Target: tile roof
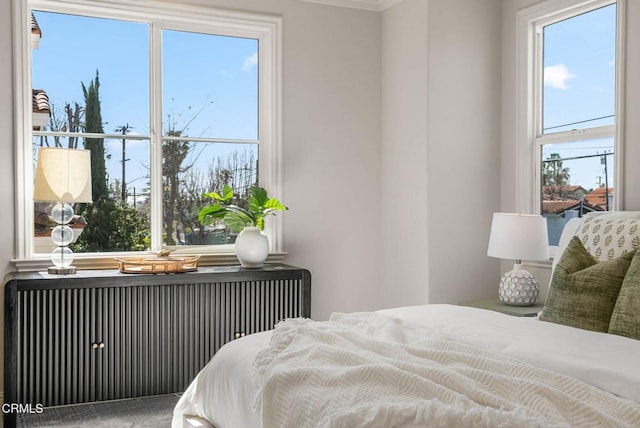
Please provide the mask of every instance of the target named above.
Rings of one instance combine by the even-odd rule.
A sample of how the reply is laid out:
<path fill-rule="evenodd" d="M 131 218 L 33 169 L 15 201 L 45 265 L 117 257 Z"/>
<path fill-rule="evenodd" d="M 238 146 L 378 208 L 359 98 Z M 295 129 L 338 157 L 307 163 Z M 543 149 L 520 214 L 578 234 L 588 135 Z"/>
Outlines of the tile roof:
<path fill-rule="evenodd" d="M 588 191 L 583 187 L 579 185 L 566 185 L 562 186 L 554 185 L 542 186 L 542 192 L 544 200 L 578 200 L 582 198 Z"/>
<path fill-rule="evenodd" d="M 561 214 L 565 211 L 577 208 L 579 208 L 581 204 L 581 201 L 577 200 L 545 200 L 542 202 L 543 208 L 543 213 L 554 214 Z M 582 206 L 590 211 L 599 211 L 604 210 L 600 207 L 592 204 L 586 201 L 583 201 Z"/>
<path fill-rule="evenodd" d="M 50 114 L 50 105 L 48 96 L 44 90 L 40 89 L 32 89 L 32 109 L 33 113 L 43 113 Z"/>
<path fill-rule="evenodd" d="M 42 35 L 41 29 L 38 24 L 34 14 L 31 11 L 30 27 L 31 25 L 31 33 L 37 35 L 41 37 Z"/>
<path fill-rule="evenodd" d="M 556 200 L 548 201 L 546 200 L 542 202 L 543 206 L 543 213 L 559 214 L 567 210 L 575 207 L 579 205 L 581 201 L 571 200 Z"/>
<path fill-rule="evenodd" d="M 583 186 L 577 185 L 561 185 L 563 186 L 555 185 L 550 185 L 546 186 L 543 186 L 543 189 L 560 190 L 560 189 L 569 192 L 573 192 L 579 190 L 586 191 Z"/>
<path fill-rule="evenodd" d="M 40 89 L 34 89 L 32 92 L 32 112 L 33 130 L 41 130 L 45 128 L 50 120 L 51 112 L 51 108 L 48 97 L 45 91 Z"/>
<path fill-rule="evenodd" d="M 602 206 L 606 206 L 607 200 L 607 196 L 613 194 L 614 189 L 611 187 L 606 188 L 604 187 L 600 187 L 595 189 L 591 192 L 585 195 L 585 200 L 589 202 L 590 204 Z"/>

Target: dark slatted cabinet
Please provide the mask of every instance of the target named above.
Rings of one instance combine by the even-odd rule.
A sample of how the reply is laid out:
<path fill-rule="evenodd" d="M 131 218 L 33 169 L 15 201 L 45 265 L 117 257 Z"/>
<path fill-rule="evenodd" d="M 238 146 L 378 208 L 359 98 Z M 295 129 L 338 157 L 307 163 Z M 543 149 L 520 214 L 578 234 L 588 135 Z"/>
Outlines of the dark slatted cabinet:
<path fill-rule="evenodd" d="M 21 273 L 9 275 L 5 285 L 5 403 L 40 404 L 50 406 L 178 392 L 182 391 L 222 345 L 238 337 L 273 328 L 274 324 L 284 318 L 310 316 L 310 274 L 307 270 L 285 265 L 268 265 L 260 269 L 243 269 L 239 267 L 201 267 L 195 272 L 179 274 L 141 275 L 124 274 L 117 271 L 82 271 L 74 275 L 57 276 L 44 273 Z M 9 414 L 5 419 L 5 427 L 13 424 Z"/>

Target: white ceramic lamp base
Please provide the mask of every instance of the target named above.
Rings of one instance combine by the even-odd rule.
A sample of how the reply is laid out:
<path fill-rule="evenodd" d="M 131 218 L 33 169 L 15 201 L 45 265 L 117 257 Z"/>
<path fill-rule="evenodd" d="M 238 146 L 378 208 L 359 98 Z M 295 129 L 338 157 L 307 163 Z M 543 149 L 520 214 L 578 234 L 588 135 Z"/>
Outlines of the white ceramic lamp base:
<path fill-rule="evenodd" d="M 500 301 L 507 305 L 516 306 L 530 306 L 535 304 L 538 296 L 539 288 L 539 284 L 533 275 L 523 268 L 521 264 L 516 263 L 513 270 L 504 274 L 500 281 L 499 292 L 499 297 Z"/>

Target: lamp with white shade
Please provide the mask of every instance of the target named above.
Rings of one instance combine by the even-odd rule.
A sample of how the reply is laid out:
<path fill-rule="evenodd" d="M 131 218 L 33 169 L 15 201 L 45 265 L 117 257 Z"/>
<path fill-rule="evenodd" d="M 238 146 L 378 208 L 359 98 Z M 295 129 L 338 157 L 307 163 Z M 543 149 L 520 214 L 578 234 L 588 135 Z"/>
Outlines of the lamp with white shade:
<path fill-rule="evenodd" d="M 521 260 L 544 260 L 549 258 L 548 246 L 547 223 L 546 219 L 539 215 L 503 213 L 494 213 L 492 223 L 487 255 L 492 257 L 515 260 L 514 268 L 501 278 L 499 289 L 499 299 L 505 304 L 515 306 L 529 306 L 535 304 L 537 299 L 539 288 L 538 282 L 533 275 L 523 268 Z"/>
<path fill-rule="evenodd" d="M 91 169 L 90 150 L 59 148 L 47 148 L 39 148 L 35 178 L 33 199 L 37 201 L 47 201 L 55 203 L 51 215 L 56 224 L 51 233 L 51 238 L 57 247 L 52 251 L 51 259 L 54 265 L 48 268 L 48 274 L 72 274 L 76 272 L 76 268 L 70 264 L 73 262 L 73 253 L 68 246 L 73 240 L 74 234 L 69 224 L 73 217 L 74 213 L 70 203 L 92 203 L 91 182 Z"/>

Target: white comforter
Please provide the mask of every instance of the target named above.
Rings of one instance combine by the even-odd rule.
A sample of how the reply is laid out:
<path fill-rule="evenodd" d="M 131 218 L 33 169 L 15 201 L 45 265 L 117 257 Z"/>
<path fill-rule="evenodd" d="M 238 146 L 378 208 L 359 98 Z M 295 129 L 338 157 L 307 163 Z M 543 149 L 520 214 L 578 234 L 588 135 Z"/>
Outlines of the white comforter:
<path fill-rule="evenodd" d="M 523 319 L 472 308 L 444 305 L 429 305 L 381 311 L 377 314 L 337 315 L 332 323 L 316 323 L 309 321 L 288 321 L 278 329 L 269 347 L 271 332 L 255 334 L 224 346 L 185 392 L 174 412 L 174 426 L 180 428 L 183 414 L 199 415 L 219 427 L 258 427 L 263 417 L 265 426 L 392 426 L 421 426 L 438 422 L 443 426 L 492 426 L 563 425 L 584 426 L 588 419 L 596 426 L 640 426 L 640 342 L 616 336 L 585 331 L 530 319 Z M 373 379 L 383 379 L 383 388 L 373 388 L 367 382 Z M 495 376 L 496 369 L 502 369 L 504 375 Z M 321 380 L 310 387 L 309 379 Z M 252 377 L 254 361 L 257 369 Z"/>

